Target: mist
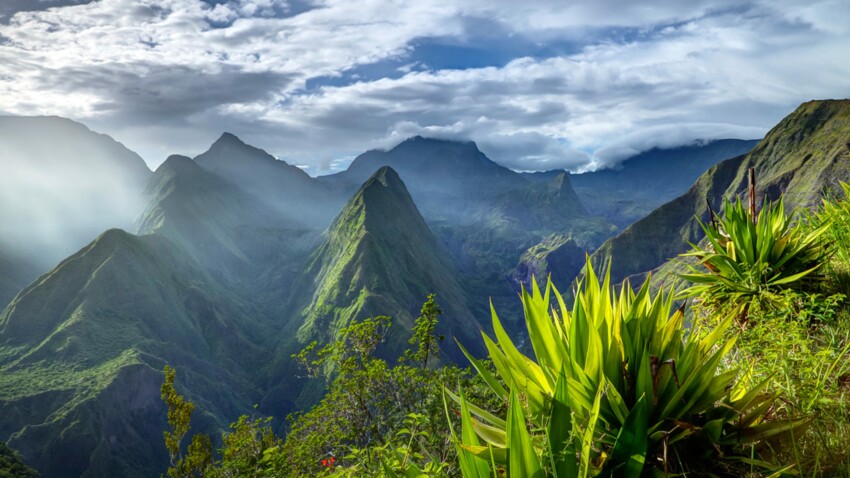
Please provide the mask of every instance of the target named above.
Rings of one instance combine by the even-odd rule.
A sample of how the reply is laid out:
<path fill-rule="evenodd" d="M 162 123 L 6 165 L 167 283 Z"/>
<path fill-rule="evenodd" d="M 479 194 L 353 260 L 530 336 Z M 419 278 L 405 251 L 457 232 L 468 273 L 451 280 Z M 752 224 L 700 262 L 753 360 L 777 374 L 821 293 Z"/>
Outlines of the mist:
<path fill-rule="evenodd" d="M 84 126 L 69 120 L 53 117 L 0 117 L 0 220 L 0 255 L 27 261 L 44 271 L 91 241 L 107 229 L 117 227 L 133 232 L 133 224 L 141 209 L 141 192 L 151 172 L 140 157 L 106 135 L 94 133 Z"/>

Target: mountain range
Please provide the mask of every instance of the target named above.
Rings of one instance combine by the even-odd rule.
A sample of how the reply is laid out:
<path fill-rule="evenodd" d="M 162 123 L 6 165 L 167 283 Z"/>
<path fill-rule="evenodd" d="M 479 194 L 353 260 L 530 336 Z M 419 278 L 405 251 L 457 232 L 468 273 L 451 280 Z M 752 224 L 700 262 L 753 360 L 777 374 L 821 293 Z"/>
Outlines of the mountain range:
<path fill-rule="evenodd" d="M 163 472 L 167 458 L 160 441 L 166 418 L 158 389 L 165 363 L 177 367 L 182 392 L 198 406 L 192 429 L 214 433 L 256 404 L 280 426 L 286 414 L 310 405 L 322 393 L 322 382 L 301 377 L 290 356 L 311 341 L 326 342 L 351 321 L 375 315 L 392 315 L 394 326 L 379 355 L 398 356 L 425 296 L 434 291 L 443 311 L 440 334 L 459 339 L 476 353 L 478 330 L 487 327 L 491 300 L 511 333 L 523 335 L 516 296 L 520 285 L 550 273 L 562 289 L 580 272 L 587 252 L 598 262 L 613 261 L 618 279 L 655 269 L 677 253 L 675 241 L 700 240 L 691 220 L 707 197 L 715 206 L 722 197 L 741 192 L 743 173 L 751 164 L 758 170 L 761 195 L 791 194 L 794 204 L 812 205 L 822 189 L 847 176 L 850 105 L 846 100 L 804 104 L 757 144 L 734 140 L 705 142 L 671 150 L 653 150 L 624 162 L 619 170 L 572 175 L 566 172 L 516 173 L 492 161 L 473 143 L 413 137 L 388 150 L 366 151 L 341 173 L 315 178 L 226 132 L 198 157 L 171 156 L 153 172 L 117 142 L 70 121 L 56 118 L 1 118 L 0 152 L 53 180 L 52 169 L 61 163 L 62 181 L 81 181 L 64 195 L 26 196 L 20 207 L 32 214 L 45 209 L 48 222 L 70 201 L 76 210 L 67 221 L 57 220 L 58 237 L 74 238 L 57 246 L 55 241 L 32 241 L 23 252 L 19 237 L 40 232 L 41 223 L 16 222 L 16 233 L 0 239 L 0 299 L 7 304 L 0 317 L 0 437 L 46 476 L 150 476 Z M 109 200 L 117 187 L 135 209 L 111 207 Z M 76 145 L 87 145 L 86 169 L 74 171 Z M 78 216 L 88 241 L 63 233 L 66 221 L 73 228 Z M 442 361 L 460 360 L 452 340 L 444 341 Z M 64 147 L 37 145 L 58 129 Z M 100 190 L 96 180 L 111 173 L 121 179 Z M 83 185 L 96 189 L 77 199 Z M 3 124 L 14 131 L 3 137 Z"/>

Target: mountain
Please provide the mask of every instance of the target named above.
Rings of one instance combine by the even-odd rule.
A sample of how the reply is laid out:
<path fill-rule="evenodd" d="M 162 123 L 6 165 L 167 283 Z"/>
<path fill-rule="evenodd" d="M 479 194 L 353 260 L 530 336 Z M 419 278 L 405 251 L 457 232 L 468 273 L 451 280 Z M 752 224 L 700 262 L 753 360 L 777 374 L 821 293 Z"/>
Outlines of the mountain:
<path fill-rule="evenodd" d="M 188 157 L 170 156 L 155 172 L 144 191 L 148 205 L 138 221 L 137 232 L 141 234 L 154 234 L 166 237 L 189 253 L 220 283 L 234 289 L 270 314 L 280 314 L 293 279 L 297 276 L 307 256 L 319 241 L 319 231 L 307 228 L 302 223 L 283 214 L 267 203 L 214 173 L 209 172 Z"/>
<path fill-rule="evenodd" d="M 376 315 L 391 315 L 394 319 L 394 338 L 388 346 L 391 354 L 398 354 L 405 345 L 419 307 L 429 293 L 435 293 L 444 312 L 439 331 L 447 336 L 472 337 L 480 327 L 467 305 L 464 293 L 456 279 L 457 274 L 449 258 L 429 229 L 399 176 L 391 167 L 379 168 L 359 189 L 335 219 L 326 234 L 326 240 L 311 256 L 298 287 L 294 288 L 294 297 L 308 299 L 301 312 L 303 319 L 298 321 L 297 335 L 302 343 L 317 339 L 324 341 L 331 339 L 334 333 L 354 320 Z"/>
<path fill-rule="evenodd" d="M 582 204 L 586 205 L 590 214 L 608 219 L 618 227 L 623 228 L 644 217 L 658 207 L 684 193 L 703 172 L 720 162 L 747 153 L 757 144 L 758 140 L 723 139 L 708 141 L 698 141 L 690 145 L 666 149 L 654 148 L 625 159 L 617 167 L 570 175 L 573 187 Z M 533 181 L 550 181 L 564 171 L 553 170 L 533 173 L 523 173 L 525 177 Z"/>
<path fill-rule="evenodd" d="M 344 172 L 319 178 L 327 183 L 349 188 L 359 186 L 381 167 L 389 166 L 396 170 L 408 186 L 411 194 L 427 220 L 452 219 L 456 221 L 468 222 L 476 220 L 469 215 L 470 210 L 478 212 L 486 208 L 494 199 L 518 190 L 534 190 L 536 186 L 521 175 L 492 161 L 478 149 L 475 143 L 434 139 L 417 136 L 404 141 L 388 151 L 372 150 L 358 156 Z M 569 204 L 579 209 L 565 212 L 571 213 L 584 210 L 582 205 Z"/>
<path fill-rule="evenodd" d="M 22 289 L 38 276 L 40 269 L 35 260 L 28 258 L 23 258 L 9 252 L 0 249 L 0 278 L 0 304 L 6 304 Z"/>
<path fill-rule="evenodd" d="M 411 183 L 417 191 L 440 191 L 453 190 L 458 195 L 465 189 L 471 189 L 475 192 L 486 192 L 504 185 L 512 185 L 519 178 L 518 174 L 493 162 L 482 153 L 473 142 L 443 140 L 415 136 L 404 141 L 388 151 L 376 150 L 369 151 L 356 157 L 346 171 L 321 178 L 327 180 L 361 184 L 382 166 L 392 166 L 403 177 L 410 177 Z M 419 181 L 425 177 L 435 179 L 442 177 L 443 181 Z"/>
<path fill-rule="evenodd" d="M 232 183 L 274 209 L 285 218 L 304 227 L 324 229 L 344 202 L 347 196 L 328 187 L 325 183 L 315 180 L 302 170 L 272 156 L 263 150 L 246 144 L 233 134 L 225 133 L 205 152 L 194 158 L 196 163 L 206 170 Z"/>
<path fill-rule="evenodd" d="M 7 283 L 0 283 L 0 303 L 5 305 L 20 288 L 107 229 L 114 227 L 129 228 L 140 209 L 139 193 L 151 173 L 141 158 L 108 136 L 93 132 L 81 124 L 59 117 L 28 117 L 0 116 L 0 155 L 4 169 L 0 179 L 0 262 L 15 262 L 20 276 Z"/>
<path fill-rule="evenodd" d="M 665 204 L 602 245 L 591 257 L 596 266 L 612 261 L 612 280 L 622 280 L 628 276 L 647 272 L 688 249 L 686 241 L 697 242 L 703 237 L 695 217 L 708 220 L 707 200 L 715 210 L 720 210 L 723 199 L 746 195 L 748 168 L 755 168 L 757 203 L 769 198 L 774 200 L 783 194 L 787 208 L 798 206 L 809 207 L 817 205 L 825 190 L 838 191 L 838 182 L 850 180 L 850 100 L 826 100 L 804 103 L 772 129 L 748 154 L 724 161 L 705 172 L 685 194 Z"/>
<path fill-rule="evenodd" d="M 584 247 L 595 248 L 615 231 L 614 226 L 604 219 L 591 217 L 572 188 L 569 174 L 555 175 L 545 181 L 533 181 L 492 161 L 478 149 L 475 143 L 432 139 L 416 136 L 387 151 L 370 151 L 357 157 L 346 171 L 319 179 L 337 187 L 351 189 L 353 184 L 361 184 L 371 172 L 382 166 L 391 166 L 405 182 L 415 203 L 438 240 L 446 247 L 467 282 L 473 276 L 493 275 L 502 276 L 512 269 L 522 252 L 553 233 L 571 233 Z M 514 296 L 508 282 L 500 280 L 497 285 L 505 289 L 495 295 Z"/>
<path fill-rule="evenodd" d="M 0 316 L 0 434 L 46 477 L 99 476 L 155 476 L 167 466 L 161 443 L 166 411 L 160 399 L 161 370 L 166 362 L 179 368 L 186 393 L 200 405 L 194 428 L 216 432 L 257 401 L 260 395 L 252 377 L 264 362 L 274 328 L 250 304 L 215 282 L 191 256 L 160 235 L 135 236 L 113 228 L 20 292 Z"/>
<path fill-rule="evenodd" d="M 585 264 L 586 255 L 589 251 L 581 248 L 570 235 L 553 234 L 524 252 L 520 258 L 515 270 L 512 274 L 512 279 L 518 284 L 522 284 L 528 287 L 534 279 L 541 281 L 551 274 L 551 278 L 562 292 L 568 292 L 568 287 L 571 282 L 581 271 Z"/>
<path fill-rule="evenodd" d="M 522 334 L 522 312 L 515 301 L 518 284 L 552 271 L 562 283 L 582 265 L 585 255 L 617 230 L 608 219 L 596 217 L 574 188 L 575 176 L 562 172 L 527 177 L 493 163 L 472 143 L 413 138 L 390 150 L 363 153 L 345 173 L 316 179 L 227 133 L 196 159 L 171 155 L 154 173 L 128 164 L 140 164 L 119 145 L 70 121 L 52 120 L 68 131 L 67 152 L 28 156 L 68 162 L 56 168 L 64 177 L 35 168 L 38 177 L 93 188 L 92 197 L 58 196 L 42 204 L 52 222 L 64 206 L 60 198 L 86 208 L 81 217 L 104 215 L 86 226 L 90 238 L 61 262 L 35 268 L 8 247 L 0 247 L 1 287 L 9 292 L 9 304 L 0 315 L 0 441 L 7 441 L 46 476 L 155 476 L 166 467 L 161 431 L 166 428 L 164 407 L 158 396 L 164 364 L 176 366 L 182 393 L 198 404 L 192 429 L 214 434 L 257 404 L 259 413 L 269 414 L 280 427 L 285 415 L 314 403 L 322 386 L 300 378 L 290 355 L 314 339 L 323 344 L 351 321 L 375 315 L 392 315 L 394 324 L 387 342 L 378 349 L 381 356 L 396 357 L 404 347 L 425 295 L 435 291 L 443 312 L 438 332 L 469 345 L 479 344 L 478 331 L 487 321 L 491 299 L 510 333 Z M 110 201 L 122 202 L 117 191 L 139 198 L 134 234 L 110 227 L 124 215 L 112 214 Z M 119 171 L 117 184 L 75 173 L 70 165 L 91 160 L 93 171 Z M 72 143 L 88 141 L 107 152 L 79 149 L 93 158 L 78 159 Z M 442 360 L 460 359 L 450 338 L 443 345 Z M 22 142 L 35 151 L 34 139 Z"/>

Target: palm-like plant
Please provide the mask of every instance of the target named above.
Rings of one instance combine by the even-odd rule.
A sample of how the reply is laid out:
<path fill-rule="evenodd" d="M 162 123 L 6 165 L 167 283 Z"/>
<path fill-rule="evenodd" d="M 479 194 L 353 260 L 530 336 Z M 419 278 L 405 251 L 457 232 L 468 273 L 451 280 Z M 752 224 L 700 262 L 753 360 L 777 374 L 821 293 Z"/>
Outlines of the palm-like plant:
<path fill-rule="evenodd" d="M 683 310 L 672 311 L 672 296 L 661 293 L 653 297 L 647 281 L 636 294 L 626 283 L 617 294 L 611 287 L 608 273 L 600 283 L 589 263 L 586 277 L 579 286 L 572 311 L 549 281 L 543 293 L 535 284 L 530 293 L 523 289 L 521 297 L 534 358 L 523 355 L 508 336 L 494 309 L 492 318 L 496 341 L 483 333 L 484 341 L 501 382 L 476 359 L 466 354 L 493 391 L 510 405 L 505 421 L 447 391 L 448 395 L 461 405 L 462 428 L 458 442 L 460 467 L 465 477 L 486 477 L 505 468 L 511 477 L 640 476 L 653 470 L 664 472 L 721 470 L 725 464 L 749 460 L 737 455 L 743 444 L 754 443 L 804 424 L 802 420 L 778 423 L 764 422 L 775 397 L 762 393 L 766 382 L 749 389 L 735 382 L 736 372 L 719 370 L 721 360 L 735 342 L 723 338 L 732 318 L 708 330 L 685 332 Z"/>
<path fill-rule="evenodd" d="M 724 205 L 725 216 L 718 220 L 713 217 L 710 224 L 699 223 L 706 234 L 706 247 L 691 243 L 692 250 L 682 256 L 697 258 L 698 265 L 687 264 L 691 272 L 681 276 L 695 284 L 683 292 L 683 296 L 699 296 L 711 305 L 728 304 L 742 306 L 754 300 L 770 302 L 771 293 L 784 289 L 796 289 L 809 281 L 818 279 L 817 271 L 828 259 L 828 250 L 823 238 L 830 225 L 824 224 L 812 230 L 799 223 L 792 227 L 791 218 L 794 214 L 786 215 L 782 200 L 766 204 L 755 219 L 739 199 L 734 203 L 727 200 Z"/>

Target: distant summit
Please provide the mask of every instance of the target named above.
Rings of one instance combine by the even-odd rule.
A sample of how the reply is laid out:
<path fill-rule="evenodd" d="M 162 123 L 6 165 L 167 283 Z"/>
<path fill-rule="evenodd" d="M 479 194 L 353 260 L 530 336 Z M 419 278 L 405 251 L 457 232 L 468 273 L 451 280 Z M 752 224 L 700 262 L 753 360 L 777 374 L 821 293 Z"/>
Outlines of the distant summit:
<path fill-rule="evenodd" d="M 418 178 L 426 178 L 442 183 L 448 182 L 453 187 L 470 187 L 480 187 L 483 181 L 490 182 L 492 187 L 497 187 L 501 181 L 515 177 L 516 173 L 493 162 L 482 153 L 474 142 L 436 139 L 415 136 L 404 141 L 389 150 L 371 150 L 356 157 L 347 170 L 325 178 L 344 182 L 362 184 L 374 171 L 383 166 L 390 166 L 397 170 L 400 176 L 410 183 L 413 190 L 422 190 L 424 186 Z"/>
<path fill-rule="evenodd" d="M 277 159 L 265 151 L 247 144 L 231 133 L 224 133 L 208 150 L 194 159 L 202 168 L 221 177 L 254 196 L 262 202 L 276 210 L 284 217 L 307 227 L 325 228 L 334 214 L 345 201 L 333 191 L 329 191 L 324 184 L 312 178 L 305 172 L 299 168 Z"/>
<path fill-rule="evenodd" d="M 264 150 L 247 144 L 235 135 L 225 131 L 210 147 L 207 151 L 194 158 L 201 166 L 226 178 L 236 173 L 236 181 L 257 176 L 258 171 L 252 171 L 253 168 L 262 168 L 264 164 L 276 169 L 264 169 L 264 171 L 277 171 L 279 175 L 284 171 L 292 176 L 309 177 L 304 171 L 272 156 Z"/>
<path fill-rule="evenodd" d="M 591 214 L 605 217 L 620 227 L 625 227 L 648 214 L 656 208 L 682 194 L 704 172 L 721 161 L 745 154 L 758 144 L 758 140 L 723 139 L 704 142 L 668 149 L 651 149 L 630 158 L 614 169 L 607 169 L 570 176 L 576 192 Z"/>

